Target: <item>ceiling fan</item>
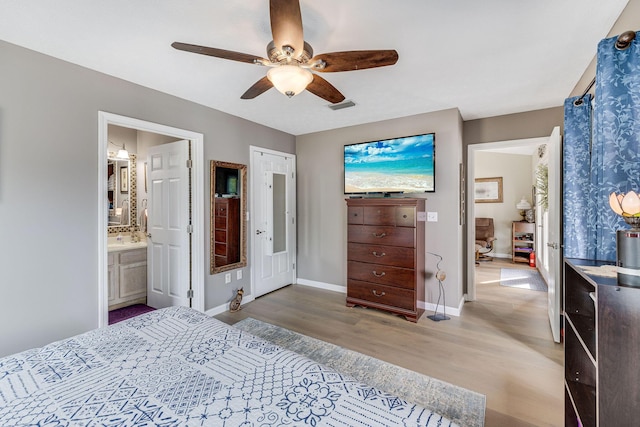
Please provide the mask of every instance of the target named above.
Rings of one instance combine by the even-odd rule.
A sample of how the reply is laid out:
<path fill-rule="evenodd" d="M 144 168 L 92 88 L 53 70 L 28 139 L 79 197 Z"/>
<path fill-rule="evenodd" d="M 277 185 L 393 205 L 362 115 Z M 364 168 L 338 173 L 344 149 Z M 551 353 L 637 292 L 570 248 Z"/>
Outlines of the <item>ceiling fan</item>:
<path fill-rule="evenodd" d="M 326 80 L 313 72 L 339 72 L 381 67 L 396 64 L 399 54 L 394 50 L 375 50 L 347 51 L 328 53 L 313 56 L 313 48 L 303 39 L 303 28 L 299 0 L 270 0 L 270 21 L 273 40 L 267 46 L 267 59 L 253 55 L 215 48 L 178 42 L 171 43 L 175 49 L 231 60 L 270 67 L 267 75 L 258 81 L 242 95 L 240 99 L 252 99 L 273 87 L 289 97 L 296 95 L 306 89 L 310 92 L 334 104 L 341 102 L 345 99 L 344 95 Z"/>

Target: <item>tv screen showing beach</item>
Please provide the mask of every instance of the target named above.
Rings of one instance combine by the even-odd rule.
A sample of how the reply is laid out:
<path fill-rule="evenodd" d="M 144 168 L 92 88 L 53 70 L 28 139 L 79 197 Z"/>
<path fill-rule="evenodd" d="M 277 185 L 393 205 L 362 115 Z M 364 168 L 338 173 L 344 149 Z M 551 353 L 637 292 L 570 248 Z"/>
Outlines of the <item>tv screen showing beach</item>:
<path fill-rule="evenodd" d="M 391 193 L 395 192 L 410 193 L 435 192 L 435 133 L 353 144 L 344 146 L 344 194 L 381 193 Z"/>

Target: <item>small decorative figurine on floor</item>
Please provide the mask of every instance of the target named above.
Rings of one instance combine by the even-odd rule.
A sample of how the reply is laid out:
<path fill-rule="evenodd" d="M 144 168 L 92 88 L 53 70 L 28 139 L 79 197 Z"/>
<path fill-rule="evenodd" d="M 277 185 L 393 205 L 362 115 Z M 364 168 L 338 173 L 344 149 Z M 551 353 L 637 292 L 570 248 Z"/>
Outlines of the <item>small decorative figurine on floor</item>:
<path fill-rule="evenodd" d="M 236 295 L 230 303 L 230 312 L 236 312 L 240 310 L 241 308 L 241 303 L 243 295 L 243 288 L 241 288 L 237 290 L 237 294 Z"/>

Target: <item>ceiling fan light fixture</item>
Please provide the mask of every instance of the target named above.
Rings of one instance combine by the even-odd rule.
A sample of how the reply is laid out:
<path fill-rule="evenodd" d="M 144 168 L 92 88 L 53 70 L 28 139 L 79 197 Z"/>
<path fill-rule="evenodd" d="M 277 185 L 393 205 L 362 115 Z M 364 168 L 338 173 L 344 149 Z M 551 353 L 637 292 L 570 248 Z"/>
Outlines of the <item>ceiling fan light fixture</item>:
<path fill-rule="evenodd" d="M 306 89 L 307 85 L 313 81 L 313 74 L 309 71 L 296 65 L 280 65 L 269 70 L 267 76 L 276 89 L 283 94 L 289 97 L 293 97 Z"/>

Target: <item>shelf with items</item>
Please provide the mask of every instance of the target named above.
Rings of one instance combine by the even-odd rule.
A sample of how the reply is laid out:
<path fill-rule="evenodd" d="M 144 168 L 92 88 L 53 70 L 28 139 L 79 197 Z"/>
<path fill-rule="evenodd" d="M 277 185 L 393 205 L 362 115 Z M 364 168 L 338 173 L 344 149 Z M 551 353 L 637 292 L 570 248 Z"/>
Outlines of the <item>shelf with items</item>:
<path fill-rule="evenodd" d="M 532 223 L 520 221 L 514 221 L 512 224 L 512 262 L 521 262 L 528 263 L 531 253 L 535 251 L 535 223 Z"/>

